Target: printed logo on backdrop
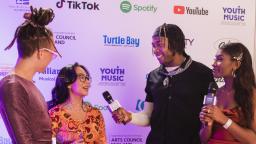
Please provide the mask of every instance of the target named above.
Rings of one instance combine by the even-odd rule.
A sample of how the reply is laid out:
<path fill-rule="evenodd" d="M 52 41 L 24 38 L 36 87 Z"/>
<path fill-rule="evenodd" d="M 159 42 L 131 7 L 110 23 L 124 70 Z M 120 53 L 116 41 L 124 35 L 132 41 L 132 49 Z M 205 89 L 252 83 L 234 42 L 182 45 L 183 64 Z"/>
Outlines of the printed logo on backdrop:
<path fill-rule="evenodd" d="M 60 70 L 60 69 L 53 68 L 51 67 L 47 67 L 45 71 L 42 73 L 38 73 L 38 79 L 39 81 L 54 82 L 56 81 L 56 78 Z"/>
<path fill-rule="evenodd" d="M 202 7 L 194 6 L 196 7 L 184 6 L 178 5 L 174 5 L 173 8 L 173 12 L 174 14 L 183 15 L 187 14 L 188 15 L 208 15 L 209 13 L 210 12 L 206 9 Z"/>
<path fill-rule="evenodd" d="M 1 65 L 0 66 L 0 79 L 4 78 L 6 76 L 10 73 L 13 68 L 13 66 L 7 64 L 3 64 Z"/>
<path fill-rule="evenodd" d="M 12 142 L 10 138 L 7 138 L 0 136 L 0 144 L 12 144 Z M 1 132 L 1 134 L 2 134 L 2 133 Z"/>
<path fill-rule="evenodd" d="M 185 38 L 185 48 L 189 48 L 192 47 L 195 39 L 193 38 Z"/>
<path fill-rule="evenodd" d="M 30 0 L 12 0 L 12 3 L 11 1 L 9 7 L 8 5 L 9 8 L 15 10 L 13 11 L 22 12 L 30 12 L 29 4 Z"/>
<path fill-rule="evenodd" d="M 96 104 L 92 104 L 91 102 L 85 101 L 83 102 L 87 103 L 95 108 L 100 109 L 98 110 L 103 111 L 107 110 L 108 111 L 109 110 L 107 106 L 106 105 Z"/>
<path fill-rule="evenodd" d="M 100 10 L 99 5 L 99 3 L 94 2 L 82 1 L 64 0 L 60 0 L 56 3 L 56 7 L 58 8 L 62 8 L 64 7 L 69 9 L 84 10 L 91 10 L 95 11 Z"/>
<path fill-rule="evenodd" d="M 133 4 L 128 1 L 122 1 L 120 4 L 120 10 L 124 13 L 128 13 L 133 11 L 136 12 L 148 12 L 155 13 L 157 11 L 157 7 L 152 4 Z"/>
<path fill-rule="evenodd" d="M 136 105 L 136 109 L 135 107 L 136 111 L 142 111 L 144 109 L 144 105 L 145 101 L 140 99 L 138 99 Z"/>
<path fill-rule="evenodd" d="M 16 0 L 16 4 L 25 5 L 29 5 L 29 0 Z"/>
<path fill-rule="evenodd" d="M 76 34 L 73 32 L 54 32 L 55 38 L 55 44 L 60 45 L 65 45 L 67 42 L 72 41 L 76 41 L 77 39 Z"/>
<path fill-rule="evenodd" d="M 103 35 L 103 40 L 104 46 L 119 47 L 134 47 L 136 48 L 140 46 L 140 38 L 129 36 L 114 36 L 106 35 L 107 34 Z"/>
<path fill-rule="evenodd" d="M 219 49 L 226 44 L 232 43 L 235 42 L 239 42 L 239 40 L 234 38 L 221 38 L 217 40 L 214 42 L 214 48 L 216 49 L 216 53 L 218 49 Z"/>
<path fill-rule="evenodd" d="M 110 135 L 109 142 L 109 144 L 141 144 L 145 143 L 145 140 L 144 140 L 142 135 Z"/>
<path fill-rule="evenodd" d="M 223 13 L 223 19 L 222 24 L 225 25 L 240 25 L 245 26 L 246 24 L 246 9 L 239 6 L 235 7 L 222 7 Z"/>
<path fill-rule="evenodd" d="M 100 73 L 101 73 L 100 77 L 100 81 L 98 85 L 103 86 L 125 86 L 125 68 L 122 68 L 118 66 L 114 67 L 106 67 L 100 68 Z"/>

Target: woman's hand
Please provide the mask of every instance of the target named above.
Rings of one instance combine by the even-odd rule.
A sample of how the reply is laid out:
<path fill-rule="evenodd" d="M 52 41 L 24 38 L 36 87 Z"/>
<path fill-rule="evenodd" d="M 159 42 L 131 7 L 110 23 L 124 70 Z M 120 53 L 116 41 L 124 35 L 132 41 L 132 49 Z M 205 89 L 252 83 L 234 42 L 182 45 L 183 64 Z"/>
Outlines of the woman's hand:
<path fill-rule="evenodd" d="M 203 123 L 205 127 L 206 126 L 211 127 L 213 124 L 213 119 L 211 117 L 207 116 L 207 115 L 209 111 L 208 112 L 208 108 L 209 107 L 205 106 L 204 107 L 203 106 L 199 115 L 200 120 L 202 123 L 202 125 Z"/>
<path fill-rule="evenodd" d="M 219 107 L 212 105 L 208 105 L 210 106 L 205 106 L 206 108 L 205 107 L 206 116 L 210 118 L 218 123 L 221 123 L 219 124 L 223 125 L 227 122 L 228 118 L 228 117 L 224 115 L 224 114 Z"/>

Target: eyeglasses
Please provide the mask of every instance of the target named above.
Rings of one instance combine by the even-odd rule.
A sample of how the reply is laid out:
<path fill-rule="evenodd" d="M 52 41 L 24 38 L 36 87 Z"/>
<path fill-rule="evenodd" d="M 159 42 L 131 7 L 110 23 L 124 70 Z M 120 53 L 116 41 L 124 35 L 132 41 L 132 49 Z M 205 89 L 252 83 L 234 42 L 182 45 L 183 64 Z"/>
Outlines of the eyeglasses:
<path fill-rule="evenodd" d="M 58 53 L 50 49 L 46 48 L 40 48 L 40 50 L 44 50 L 50 52 L 52 55 L 52 59 L 58 58 L 56 57 L 61 55 L 58 54 Z"/>
<path fill-rule="evenodd" d="M 77 75 L 79 79 L 81 82 L 85 82 L 86 80 L 91 82 L 91 77 L 88 76 L 83 74 L 79 74 Z"/>

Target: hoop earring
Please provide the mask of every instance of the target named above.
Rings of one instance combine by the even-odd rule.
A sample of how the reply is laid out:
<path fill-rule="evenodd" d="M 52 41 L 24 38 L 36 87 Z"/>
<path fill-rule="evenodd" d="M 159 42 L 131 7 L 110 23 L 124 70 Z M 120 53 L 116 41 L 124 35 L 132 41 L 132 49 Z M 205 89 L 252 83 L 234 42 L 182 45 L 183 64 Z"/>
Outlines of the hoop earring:
<path fill-rule="evenodd" d="M 232 70 L 232 76 L 235 78 L 236 77 L 235 70 Z"/>

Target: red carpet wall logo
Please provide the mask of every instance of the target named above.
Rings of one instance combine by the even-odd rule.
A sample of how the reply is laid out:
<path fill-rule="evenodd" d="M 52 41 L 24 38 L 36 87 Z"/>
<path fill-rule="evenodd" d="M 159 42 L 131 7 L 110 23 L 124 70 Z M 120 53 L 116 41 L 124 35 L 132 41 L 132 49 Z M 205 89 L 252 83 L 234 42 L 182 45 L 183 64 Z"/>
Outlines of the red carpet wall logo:
<path fill-rule="evenodd" d="M 124 13 L 128 13 L 132 11 L 139 12 L 151 12 L 155 13 L 157 11 L 157 7 L 155 5 L 151 4 L 135 4 L 137 3 L 132 4 L 131 2 L 127 1 L 122 1 L 120 4 L 120 10 Z"/>
<path fill-rule="evenodd" d="M 140 99 L 138 99 L 136 105 L 136 110 L 138 111 L 142 111 L 144 109 L 144 105 L 145 101 Z"/>
<path fill-rule="evenodd" d="M 31 0 L 11 0 L 13 1 L 9 2 L 10 5 L 8 7 L 13 10 L 17 12 L 30 12 L 30 7 L 29 9 L 30 1 Z"/>
<path fill-rule="evenodd" d="M 39 77 L 38 78 L 39 81 L 51 81 L 55 82 L 56 80 L 56 78 L 60 70 L 61 69 L 57 69 L 52 67 L 47 67 L 43 73 L 39 73 Z"/>
<path fill-rule="evenodd" d="M 63 5 L 68 5 L 68 8 L 71 9 L 87 10 L 100 10 L 99 5 L 99 4 L 95 2 L 79 1 L 71 1 L 61 0 L 57 2 L 56 5 L 57 8 L 62 8 L 65 6 Z"/>
<path fill-rule="evenodd" d="M 221 38 L 217 40 L 214 42 L 214 47 L 217 51 L 219 49 L 226 44 L 237 42 L 239 42 L 239 40 L 234 38 Z"/>
<path fill-rule="evenodd" d="M 174 5 L 173 8 L 173 12 L 174 14 L 178 14 L 183 15 L 183 14 L 192 15 L 208 15 L 209 11 L 206 9 L 205 8 L 196 6 L 197 7 L 182 6 L 178 5 Z"/>
<path fill-rule="evenodd" d="M 68 41 L 75 41 L 77 40 L 76 33 L 74 32 L 54 32 L 55 38 L 55 44 L 62 45 L 66 44 Z"/>
<path fill-rule="evenodd" d="M 104 46 L 126 47 L 134 47 L 136 48 L 140 46 L 140 38 L 131 36 L 122 36 L 118 35 L 114 36 L 106 35 L 107 34 L 103 35 L 103 38 Z"/>
<path fill-rule="evenodd" d="M 246 9 L 239 6 L 235 7 L 222 7 L 223 13 L 223 19 L 222 24 L 227 25 L 240 25 L 245 26 L 246 24 Z"/>
<path fill-rule="evenodd" d="M 7 64 L 4 64 L 0 65 L 0 79 L 1 79 L 9 74 L 13 68 L 13 66 Z"/>
<path fill-rule="evenodd" d="M 16 0 L 16 4 L 29 5 L 29 0 Z"/>
<path fill-rule="evenodd" d="M 127 13 L 131 11 L 132 10 L 132 6 L 130 2 L 128 1 L 123 1 L 122 3 L 121 1 L 120 8 L 123 13 Z"/>
<path fill-rule="evenodd" d="M 173 8 L 173 12 L 176 14 L 184 14 L 185 12 L 185 7 L 183 6 L 174 6 Z"/>
<path fill-rule="evenodd" d="M 126 69 L 118 66 L 114 67 L 101 67 L 100 70 L 101 75 L 100 78 L 99 86 L 125 86 L 125 76 L 126 72 L 125 74 Z"/>

